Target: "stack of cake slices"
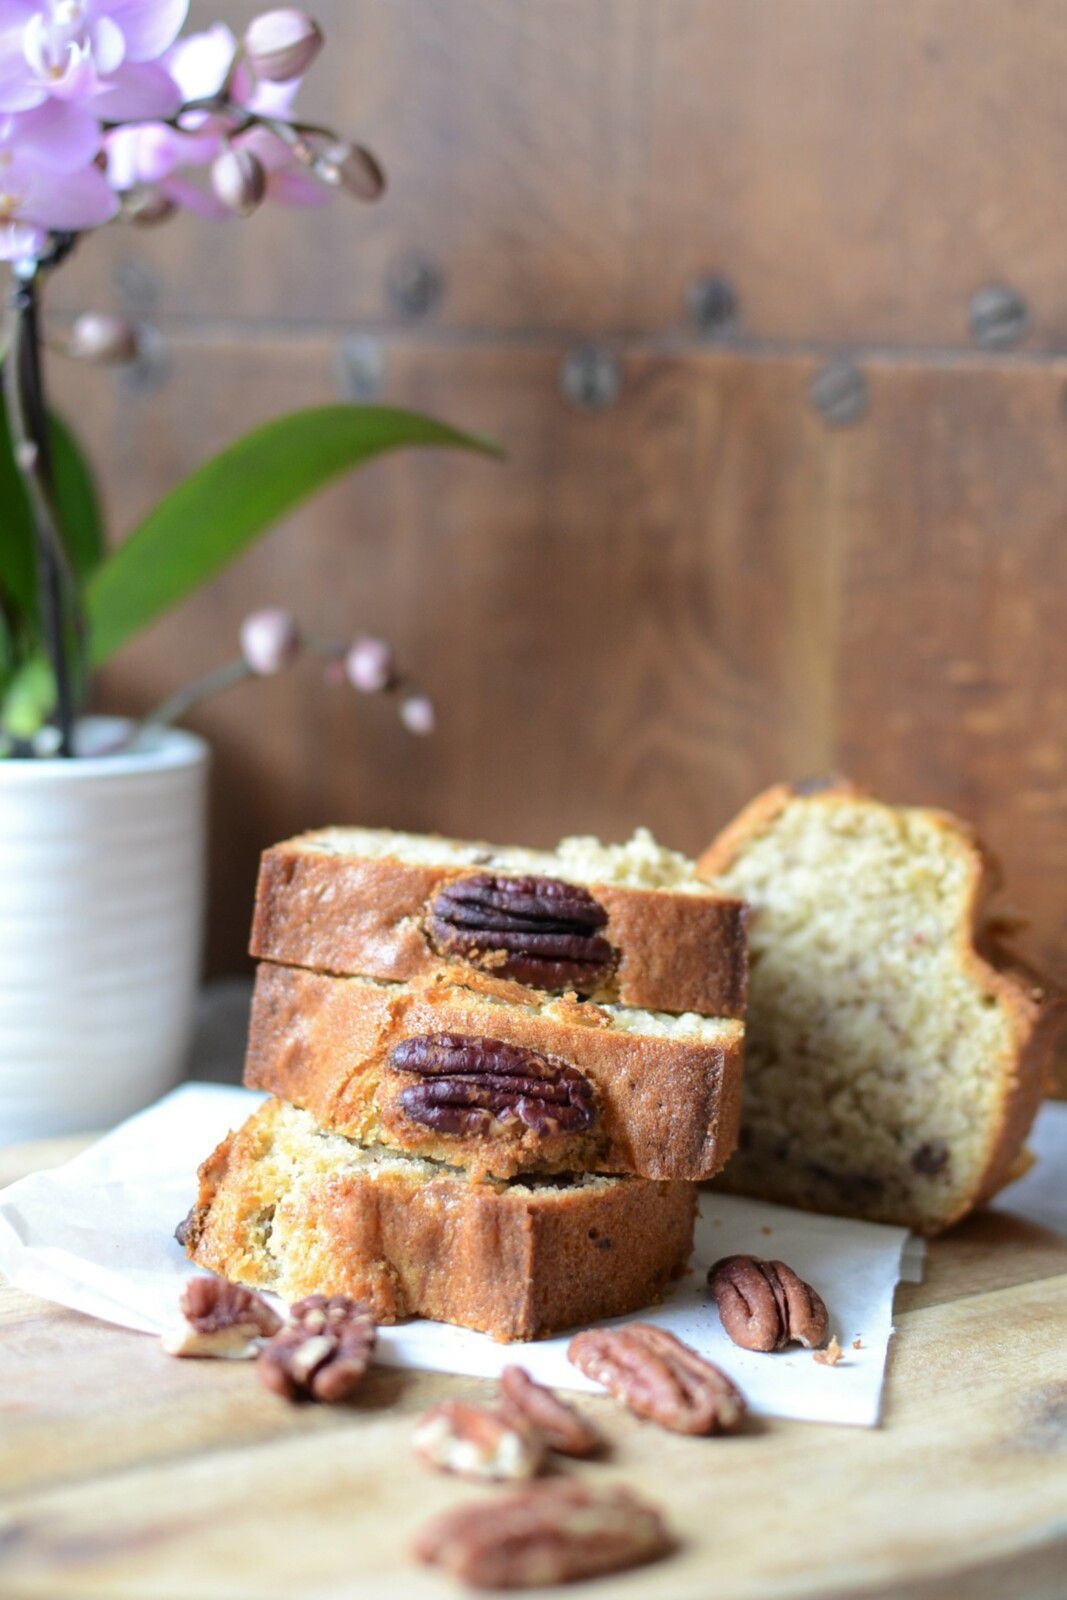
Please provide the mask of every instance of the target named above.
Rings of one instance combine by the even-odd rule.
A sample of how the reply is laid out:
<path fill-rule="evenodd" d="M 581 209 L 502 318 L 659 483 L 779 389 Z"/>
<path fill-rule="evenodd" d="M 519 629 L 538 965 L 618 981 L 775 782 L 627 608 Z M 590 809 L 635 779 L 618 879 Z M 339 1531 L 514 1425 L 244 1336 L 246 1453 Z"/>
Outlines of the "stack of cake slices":
<path fill-rule="evenodd" d="M 232 1280 L 296 1299 L 313 1292 L 340 1293 L 368 1302 L 382 1322 L 416 1314 L 477 1329 L 504 1340 L 530 1339 L 652 1304 L 684 1269 L 691 1253 L 697 1182 L 718 1173 L 736 1145 L 740 1114 L 746 967 L 745 907 L 693 877 L 692 864 L 641 833 L 623 847 L 578 838 L 546 853 L 364 829 L 327 829 L 278 845 L 263 856 L 251 948 L 259 960 L 244 1081 L 272 1096 L 202 1164 L 198 1201 L 179 1233 L 192 1259 Z"/>

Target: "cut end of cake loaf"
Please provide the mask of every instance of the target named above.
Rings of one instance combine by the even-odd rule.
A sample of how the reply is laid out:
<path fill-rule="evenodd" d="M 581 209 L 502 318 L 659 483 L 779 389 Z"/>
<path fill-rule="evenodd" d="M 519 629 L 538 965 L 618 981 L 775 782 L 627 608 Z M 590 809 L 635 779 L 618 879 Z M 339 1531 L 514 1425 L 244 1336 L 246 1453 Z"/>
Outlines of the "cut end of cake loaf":
<path fill-rule="evenodd" d="M 181 1237 L 192 1260 L 232 1281 L 275 1293 L 291 1302 L 312 1293 L 345 1294 L 369 1304 L 378 1320 L 387 1323 L 418 1315 L 483 1331 L 500 1340 L 528 1340 L 638 1309 L 658 1300 L 689 1262 L 695 1214 L 695 1186 L 589 1175 L 511 1183 L 473 1183 L 465 1172 L 434 1162 L 366 1148 L 320 1128 L 306 1112 L 271 1099 L 225 1140 L 201 1167 L 199 1200 L 182 1226 Z"/>
<path fill-rule="evenodd" d="M 970 828 L 944 812 L 882 804 L 842 780 L 819 786 L 776 787 L 757 798 L 706 852 L 697 865 L 710 882 L 750 902 L 750 982 L 741 1144 L 722 1179 L 726 1187 L 788 1204 L 905 1225 L 930 1234 L 944 1229 L 1009 1180 L 1041 1096 L 1056 1013 L 1037 982 L 994 955 L 983 937 L 984 902 L 993 883 L 992 864 Z"/>
<path fill-rule="evenodd" d="M 250 947 L 258 958 L 338 975 L 404 981 L 420 978 L 444 962 L 456 970 L 474 969 L 557 993 L 576 992 L 598 1001 L 672 1012 L 743 1016 L 747 975 L 746 912 L 743 904 L 698 879 L 693 861 L 660 845 L 643 829 L 624 845 L 607 845 L 591 838 L 566 839 L 552 852 L 364 828 L 327 828 L 280 843 L 263 853 Z"/>

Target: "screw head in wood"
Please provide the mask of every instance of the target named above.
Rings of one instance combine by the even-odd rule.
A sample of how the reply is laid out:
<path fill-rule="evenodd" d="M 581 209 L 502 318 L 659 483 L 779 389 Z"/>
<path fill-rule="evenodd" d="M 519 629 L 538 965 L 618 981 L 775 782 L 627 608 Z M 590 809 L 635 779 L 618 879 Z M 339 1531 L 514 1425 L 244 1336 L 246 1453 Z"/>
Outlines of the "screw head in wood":
<path fill-rule="evenodd" d="M 138 328 L 137 351 L 136 358 L 119 369 L 117 376 L 123 387 L 133 393 L 146 393 L 160 389 L 167 383 L 171 372 L 171 359 L 166 339 L 159 329 L 149 324 L 141 323 Z"/>
<path fill-rule="evenodd" d="M 618 397 L 621 385 L 621 375 L 618 361 L 611 353 L 601 347 L 588 344 L 567 353 L 562 364 L 560 378 L 562 393 L 572 404 L 582 409 L 601 409 L 613 404 Z"/>
<path fill-rule="evenodd" d="M 833 426 L 847 426 L 858 422 L 866 413 L 868 401 L 867 381 L 861 369 L 852 360 L 840 359 L 827 363 L 814 374 L 809 385 L 809 398 L 826 422 Z"/>
<path fill-rule="evenodd" d="M 160 279 L 155 270 L 148 264 L 134 257 L 122 259 L 115 267 L 113 277 L 118 294 L 126 307 L 138 318 L 149 317 L 156 309 L 160 296 Z"/>
<path fill-rule="evenodd" d="M 704 275 L 695 279 L 688 287 L 686 293 L 686 307 L 690 321 L 702 334 L 710 336 L 727 332 L 737 322 L 738 308 L 737 296 L 731 284 L 726 278 L 716 275 Z"/>
<path fill-rule="evenodd" d="M 379 340 L 363 336 L 355 336 L 343 342 L 337 351 L 336 366 L 338 386 L 344 398 L 363 401 L 372 399 L 382 391 L 385 374 L 385 357 Z"/>
<path fill-rule="evenodd" d="M 412 320 L 425 316 L 439 303 L 444 291 L 444 277 L 438 266 L 428 258 L 412 254 L 395 261 L 388 272 L 386 288 L 389 299 L 396 312 L 406 319 Z"/>
<path fill-rule="evenodd" d="M 969 320 L 972 337 L 981 348 L 995 350 L 1011 348 L 1021 342 L 1028 330 L 1029 318 L 1026 303 L 1020 293 L 1009 285 L 991 284 L 980 288 L 972 297 L 969 310 Z"/>

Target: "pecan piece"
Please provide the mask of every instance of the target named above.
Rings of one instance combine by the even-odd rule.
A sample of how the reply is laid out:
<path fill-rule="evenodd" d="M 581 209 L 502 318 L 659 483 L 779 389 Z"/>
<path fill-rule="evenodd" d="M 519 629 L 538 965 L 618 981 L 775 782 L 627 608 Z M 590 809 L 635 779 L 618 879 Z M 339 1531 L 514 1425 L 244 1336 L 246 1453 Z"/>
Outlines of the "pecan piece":
<path fill-rule="evenodd" d="M 473 1135 L 489 1133 L 494 1125 L 519 1124 L 541 1137 L 558 1132 L 581 1132 L 591 1127 L 595 1116 L 592 1083 L 571 1065 L 528 1047 L 512 1045 L 494 1038 L 443 1033 L 414 1036 L 400 1041 L 389 1054 L 388 1063 L 394 1072 L 410 1075 L 418 1080 L 401 1090 L 400 1103 L 408 1117 L 441 1133 Z"/>
<path fill-rule="evenodd" d="M 162 1347 L 168 1354 L 184 1357 L 213 1357 L 227 1359 L 250 1359 L 258 1354 L 261 1343 L 281 1328 L 281 1320 L 263 1299 L 248 1289 L 218 1278 L 197 1277 L 188 1280 L 178 1301 L 183 1319 L 161 1336 Z"/>
<path fill-rule="evenodd" d="M 670 1551 L 672 1543 L 659 1511 L 621 1486 L 598 1491 L 568 1478 L 519 1490 L 505 1497 L 456 1507 L 436 1518 L 421 1531 L 413 1545 L 413 1553 L 420 1562 L 438 1566 L 472 1587 L 510 1589 L 548 1586 L 624 1570 L 658 1559 Z"/>
<path fill-rule="evenodd" d="M 544 1463 L 547 1442 L 525 1418 L 505 1415 L 502 1410 L 457 1400 L 446 1400 L 428 1410 L 418 1422 L 413 1435 L 413 1445 L 416 1452 L 428 1465 L 466 1478 L 498 1481 L 528 1479 L 536 1475 Z"/>
<path fill-rule="evenodd" d="M 368 1307 L 345 1296 L 314 1294 L 291 1306 L 288 1321 L 263 1349 L 257 1363 L 258 1375 L 268 1388 L 290 1400 L 305 1397 L 331 1404 L 347 1398 L 357 1389 L 371 1364 L 376 1338 L 376 1321 Z"/>
<path fill-rule="evenodd" d="M 436 893 L 429 907 L 427 930 L 431 944 L 443 956 L 457 956 L 486 970 L 546 989 L 573 989 L 586 994 L 594 991 L 610 976 L 616 955 L 610 943 L 598 931 L 608 922 L 607 910 L 583 887 L 546 876 L 512 876 L 481 873 L 455 878 Z"/>
<path fill-rule="evenodd" d="M 821 1297 L 784 1262 L 745 1255 L 724 1257 L 709 1269 L 708 1283 L 724 1329 L 734 1343 L 748 1350 L 767 1352 L 783 1349 L 791 1343 L 799 1343 L 810 1349 L 825 1343 L 829 1327 L 828 1311 Z"/>
<path fill-rule="evenodd" d="M 568 1348 L 568 1358 L 587 1376 L 598 1382 L 638 1415 L 652 1420 L 673 1431 L 697 1435 L 732 1432 L 741 1425 L 747 1407 L 742 1394 L 723 1372 L 665 1329 L 636 1321 L 617 1328 L 592 1328 L 573 1337 Z"/>
<path fill-rule="evenodd" d="M 598 1430 L 571 1405 L 558 1397 L 553 1390 L 535 1381 L 521 1366 L 514 1365 L 504 1368 L 500 1381 L 501 1398 L 500 1409 L 505 1416 L 514 1416 L 537 1429 L 550 1449 L 560 1454 L 576 1457 L 586 1457 L 599 1453 L 603 1446 L 603 1439 Z"/>

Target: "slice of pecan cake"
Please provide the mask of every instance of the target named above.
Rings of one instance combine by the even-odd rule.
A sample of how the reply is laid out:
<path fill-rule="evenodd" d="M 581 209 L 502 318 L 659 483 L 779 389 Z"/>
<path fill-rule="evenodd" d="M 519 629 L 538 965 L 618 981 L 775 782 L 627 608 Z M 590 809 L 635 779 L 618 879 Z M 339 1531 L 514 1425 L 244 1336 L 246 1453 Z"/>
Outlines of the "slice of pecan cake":
<path fill-rule="evenodd" d="M 444 971 L 423 981 L 400 984 L 331 976 L 265 963 L 258 968 L 244 1081 L 310 1111 L 321 1125 L 370 1146 L 381 1145 L 466 1168 L 476 1177 L 597 1170 L 657 1179 L 703 1180 L 719 1171 L 735 1147 L 740 1111 L 743 1027 L 739 1021 L 579 1002 L 471 972 Z"/>

